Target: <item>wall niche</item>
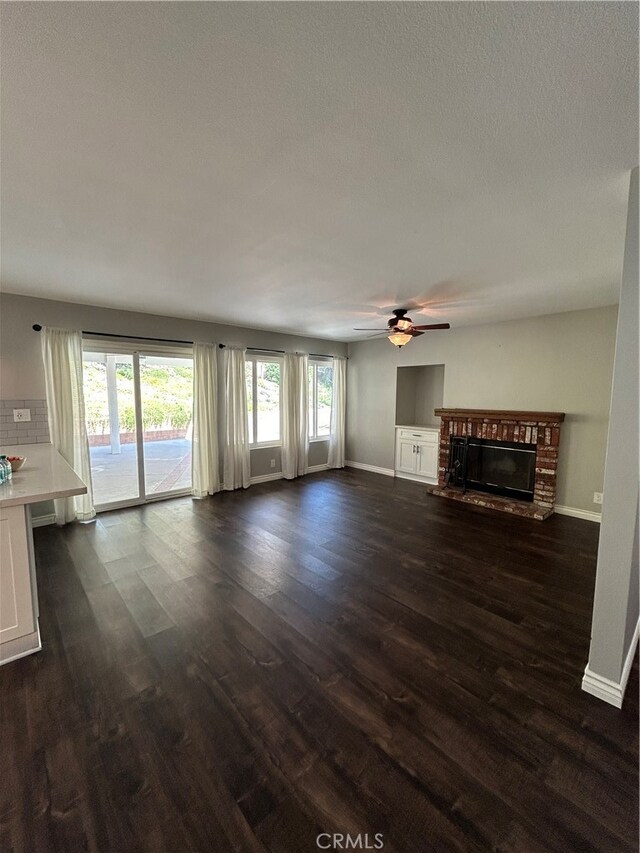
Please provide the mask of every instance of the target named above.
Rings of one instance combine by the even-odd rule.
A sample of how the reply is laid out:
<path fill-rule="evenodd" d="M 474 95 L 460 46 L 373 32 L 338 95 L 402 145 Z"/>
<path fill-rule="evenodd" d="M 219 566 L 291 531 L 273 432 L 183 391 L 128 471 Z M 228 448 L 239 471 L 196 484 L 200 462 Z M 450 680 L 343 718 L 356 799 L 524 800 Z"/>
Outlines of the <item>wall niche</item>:
<path fill-rule="evenodd" d="M 430 426 L 439 427 L 441 418 L 434 416 L 434 409 L 443 406 L 444 377 L 444 364 L 432 365 L 397 367 L 396 396 L 396 416 L 395 421 L 397 426 Z"/>

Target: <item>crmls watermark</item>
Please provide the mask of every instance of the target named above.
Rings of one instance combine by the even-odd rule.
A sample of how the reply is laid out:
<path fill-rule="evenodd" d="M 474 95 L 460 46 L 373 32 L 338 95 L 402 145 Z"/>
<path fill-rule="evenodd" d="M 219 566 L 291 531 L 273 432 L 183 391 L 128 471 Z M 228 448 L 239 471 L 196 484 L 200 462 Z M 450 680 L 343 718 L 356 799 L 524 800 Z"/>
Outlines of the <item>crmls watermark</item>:
<path fill-rule="evenodd" d="M 316 841 L 317 847 L 323 850 L 382 850 L 384 847 L 383 833 L 376 833 L 371 836 L 367 833 L 359 833 L 355 835 L 338 833 L 322 833 L 317 836 Z"/>

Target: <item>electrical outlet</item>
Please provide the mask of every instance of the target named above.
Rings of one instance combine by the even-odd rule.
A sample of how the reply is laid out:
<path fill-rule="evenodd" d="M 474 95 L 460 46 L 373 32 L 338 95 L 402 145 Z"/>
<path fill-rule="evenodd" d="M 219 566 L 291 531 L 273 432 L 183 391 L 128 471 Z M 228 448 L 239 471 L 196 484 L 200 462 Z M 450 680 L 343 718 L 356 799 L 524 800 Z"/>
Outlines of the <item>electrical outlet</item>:
<path fill-rule="evenodd" d="M 275 459 L 271 459 L 270 461 L 270 465 L 271 469 L 274 469 L 276 466 L 276 461 Z"/>
<path fill-rule="evenodd" d="M 31 409 L 13 409 L 13 419 L 15 423 L 22 422 L 31 422 Z"/>
<path fill-rule="evenodd" d="M 593 502 L 596 504 L 600 504 L 600 506 L 603 502 L 603 493 L 598 492 L 594 492 L 593 498 Z"/>

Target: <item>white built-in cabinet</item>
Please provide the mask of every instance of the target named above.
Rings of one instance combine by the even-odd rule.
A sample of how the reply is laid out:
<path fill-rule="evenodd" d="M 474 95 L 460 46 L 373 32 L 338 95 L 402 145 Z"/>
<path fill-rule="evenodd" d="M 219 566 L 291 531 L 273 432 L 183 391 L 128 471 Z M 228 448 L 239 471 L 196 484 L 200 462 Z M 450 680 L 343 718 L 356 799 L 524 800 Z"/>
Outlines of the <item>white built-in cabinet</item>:
<path fill-rule="evenodd" d="M 28 508 L 24 506 L 0 507 L 0 663 L 17 656 L 19 657 L 24 650 L 21 640 L 27 648 L 40 643 L 37 635 L 37 600 L 34 595 L 34 572 L 30 517 Z"/>
<path fill-rule="evenodd" d="M 437 484 L 439 448 L 439 419 L 435 415 L 435 410 L 443 405 L 445 368 L 444 364 L 400 366 L 397 369 L 396 386 L 396 425 L 395 472 L 396 476 L 414 480 L 433 485 Z"/>
<path fill-rule="evenodd" d="M 424 427 L 398 426 L 396 430 L 395 472 L 397 476 L 412 479 L 431 484 L 436 484 L 438 475 L 439 431 L 438 427 Z"/>

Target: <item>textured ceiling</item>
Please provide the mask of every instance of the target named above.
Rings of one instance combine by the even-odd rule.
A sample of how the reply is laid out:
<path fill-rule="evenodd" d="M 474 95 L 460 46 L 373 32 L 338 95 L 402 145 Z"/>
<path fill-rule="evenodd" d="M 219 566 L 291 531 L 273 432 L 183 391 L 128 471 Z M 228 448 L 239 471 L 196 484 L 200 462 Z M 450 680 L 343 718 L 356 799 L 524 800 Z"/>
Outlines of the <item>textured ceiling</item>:
<path fill-rule="evenodd" d="M 374 324 L 396 305 L 422 305 L 421 316 L 465 325 L 615 303 L 622 262 L 628 171 L 637 163 L 637 3 L 2 3 L 2 282 L 6 291 L 95 304 L 351 339 L 353 326 Z"/>

